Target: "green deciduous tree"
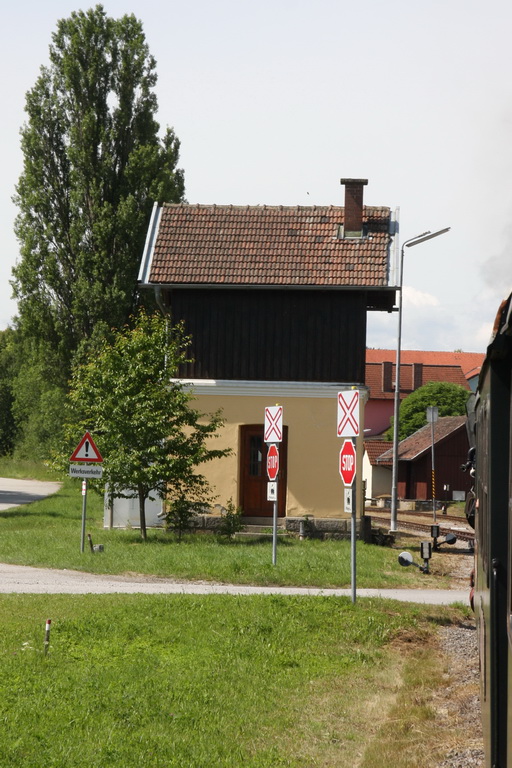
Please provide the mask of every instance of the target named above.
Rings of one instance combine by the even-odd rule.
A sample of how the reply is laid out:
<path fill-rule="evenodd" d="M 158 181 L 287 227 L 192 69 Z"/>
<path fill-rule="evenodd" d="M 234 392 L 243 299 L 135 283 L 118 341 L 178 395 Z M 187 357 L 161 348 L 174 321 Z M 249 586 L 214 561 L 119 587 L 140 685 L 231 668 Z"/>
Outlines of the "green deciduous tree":
<path fill-rule="evenodd" d="M 176 510 L 193 509 L 207 501 L 209 491 L 207 481 L 198 469 L 202 463 L 225 455 L 226 451 L 212 449 L 210 441 L 222 423 L 218 413 L 206 416 L 191 407 L 192 395 L 173 379 L 181 362 L 185 361 L 188 342 L 180 327 L 169 328 L 168 322 L 158 314 L 150 316 L 141 311 L 132 328 L 127 327 L 116 333 L 112 341 L 102 340 L 88 362 L 78 365 L 73 372 L 69 397 L 70 417 L 66 429 L 68 441 L 62 459 L 69 457 L 71 448 L 86 431 L 91 432 L 104 459 L 104 478 L 115 495 L 124 495 L 127 490 L 139 499 L 141 537 L 146 538 L 145 501 L 152 491 L 168 499 Z"/>
<path fill-rule="evenodd" d="M 50 46 L 48 66 L 42 67 L 38 80 L 26 97 L 27 122 L 21 130 L 24 165 L 15 200 L 19 208 L 16 229 L 22 256 L 14 271 L 13 289 L 18 302 L 19 326 L 24 335 L 51 346 L 65 371 L 69 371 L 73 353 L 82 342 L 124 324 L 134 309 L 137 271 L 153 201 L 181 202 L 184 190 L 183 172 L 177 168 L 180 143 L 170 128 L 160 137 L 155 115 L 157 110 L 155 61 L 150 54 L 141 23 L 131 14 L 112 20 L 100 5 L 88 11 L 72 13 L 70 18 L 59 21 Z"/>
<path fill-rule="evenodd" d="M 8 328 L 0 332 L 0 456 L 9 453 L 13 450 L 16 433 L 16 424 L 13 412 L 14 390 L 14 381 L 17 369 L 16 334 L 12 329 Z"/>
<path fill-rule="evenodd" d="M 470 392 L 462 386 L 448 382 L 432 382 L 418 388 L 401 402 L 399 414 L 399 440 L 404 439 L 422 427 L 427 423 L 426 410 L 428 406 L 437 406 L 440 417 L 447 416 L 464 415 L 466 411 L 466 405 Z M 392 435 L 392 426 L 388 433 Z"/>

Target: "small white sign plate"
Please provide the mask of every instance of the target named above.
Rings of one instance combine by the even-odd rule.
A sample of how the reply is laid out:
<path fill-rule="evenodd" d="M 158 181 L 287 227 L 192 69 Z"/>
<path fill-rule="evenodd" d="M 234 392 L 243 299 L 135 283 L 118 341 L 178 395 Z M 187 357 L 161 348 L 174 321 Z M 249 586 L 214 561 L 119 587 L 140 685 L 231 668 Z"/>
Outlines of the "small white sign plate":
<path fill-rule="evenodd" d="M 72 477 L 84 478 L 89 479 L 98 479 L 102 478 L 103 473 L 103 469 L 101 465 L 70 465 L 69 471 L 69 475 Z"/>
<path fill-rule="evenodd" d="M 277 501 L 277 482 L 275 481 L 273 482 L 268 482 L 267 485 L 267 501 Z"/>
<path fill-rule="evenodd" d="M 344 514 L 352 514 L 353 511 L 352 506 L 352 496 L 353 496 L 351 487 L 344 487 Z"/>

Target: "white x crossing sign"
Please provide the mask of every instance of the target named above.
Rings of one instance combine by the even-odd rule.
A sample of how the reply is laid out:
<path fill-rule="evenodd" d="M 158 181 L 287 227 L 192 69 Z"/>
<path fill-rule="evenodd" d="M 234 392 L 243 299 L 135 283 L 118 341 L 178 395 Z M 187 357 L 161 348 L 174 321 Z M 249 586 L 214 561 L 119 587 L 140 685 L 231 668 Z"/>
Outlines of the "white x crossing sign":
<path fill-rule="evenodd" d="M 359 390 L 345 390 L 338 393 L 337 422 L 337 437 L 355 437 L 359 435 Z"/>
<path fill-rule="evenodd" d="M 269 443 L 278 443 L 282 442 L 283 436 L 283 407 L 277 405 L 273 407 L 265 407 L 264 434 L 264 442 Z"/>

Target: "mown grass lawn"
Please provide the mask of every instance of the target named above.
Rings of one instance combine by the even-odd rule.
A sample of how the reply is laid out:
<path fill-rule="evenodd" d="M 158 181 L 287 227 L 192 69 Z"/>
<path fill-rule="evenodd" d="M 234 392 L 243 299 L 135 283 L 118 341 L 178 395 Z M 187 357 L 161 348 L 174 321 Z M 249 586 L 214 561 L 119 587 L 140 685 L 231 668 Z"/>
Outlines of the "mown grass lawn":
<path fill-rule="evenodd" d="M 60 492 L 42 501 L 0 512 L 0 562 L 83 570 L 100 573 L 121 574 L 134 573 L 176 578 L 244 584 L 328 587 L 350 587 L 350 542 L 300 540 L 291 538 L 279 543 L 276 566 L 272 565 L 271 541 L 224 540 L 210 534 L 189 534 L 179 543 L 174 535 L 161 530 L 149 531 L 148 540 L 143 543 L 137 530 L 104 530 L 103 525 L 103 499 L 90 490 L 87 499 L 87 532 L 91 533 L 94 544 L 104 544 L 104 553 L 92 555 L 87 545 L 84 553 L 80 552 L 82 502 L 80 481 L 66 478 Z M 445 587 L 448 581 L 432 560 L 431 575 L 424 575 L 412 568 L 405 570 L 398 565 L 397 550 L 357 542 L 357 587 L 389 588 L 402 586 Z M 442 554 L 436 561 L 442 566 Z"/>
<path fill-rule="evenodd" d="M 2 674 L 0 678 L 0 764 L 12 768 L 157 768 L 305 768 L 361 765 L 367 768 L 430 765 L 413 723 L 421 721 L 422 734 L 428 733 L 429 712 L 417 688 L 409 693 L 403 679 L 407 664 L 435 686 L 435 678 L 411 649 L 425 650 L 439 625 L 461 618 L 460 610 L 396 604 L 378 600 L 366 600 L 354 605 L 344 598 L 120 595 L 80 596 L 2 595 L 0 601 Z M 399 714 L 400 748 L 384 761 L 376 748 L 377 757 L 363 758 L 386 723 L 387 715 L 399 695 L 404 705 Z M 52 618 L 49 653 L 42 653 L 46 618 Z M 407 695 L 414 698 L 414 709 L 409 709 Z"/>
<path fill-rule="evenodd" d="M 2 673 L 0 681 L 0 768 L 179 768 L 346 768 L 431 768 L 443 753 L 431 703 L 435 687 L 448 684 L 443 660 L 434 641 L 439 626 L 468 619 L 468 609 L 420 606 L 366 598 L 353 605 L 349 599 L 328 597 L 140 595 L 0 595 Z M 288 541 L 278 547 L 278 565 L 271 566 L 271 543 L 223 542 L 213 536 L 191 535 L 180 544 L 172 535 L 152 531 L 144 544 L 136 531 L 104 531 L 102 499 L 89 493 L 87 529 L 106 548 L 103 554 L 80 553 L 81 507 L 80 482 L 66 479 L 60 492 L 46 500 L 0 513 L 0 561 L 110 573 L 135 573 L 241 583 L 328 586 L 350 585 L 350 550 L 348 542 Z M 397 550 L 358 544 L 358 586 L 445 586 L 439 572 L 428 577 L 397 566 Z M 52 620 L 50 652 L 43 654 L 44 628 L 47 618 Z M 18 476 L 37 475 L 24 467 Z"/>

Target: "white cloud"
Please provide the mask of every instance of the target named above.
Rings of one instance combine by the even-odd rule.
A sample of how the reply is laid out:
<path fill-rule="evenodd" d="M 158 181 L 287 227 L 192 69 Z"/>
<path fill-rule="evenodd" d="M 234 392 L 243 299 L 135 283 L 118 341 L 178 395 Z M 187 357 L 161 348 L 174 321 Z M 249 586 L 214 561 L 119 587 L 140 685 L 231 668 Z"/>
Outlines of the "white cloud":
<path fill-rule="evenodd" d="M 482 348 L 482 351 L 484 351 L 489 343 L 491 337 L 493 326 L 493 322 L 483 324 L 476 330 L 475 335 L 475 340 L 476 344 Z"/>
<path fill-rule="evenodd" d="M 403 286 L 403 302 L 405 307 L 413 306 L 418 308 L 423 307 L 430 307 L 439 306 L 440 302 L 436 297 L 431 294 L 421 291 L 411 286 Z"/>

